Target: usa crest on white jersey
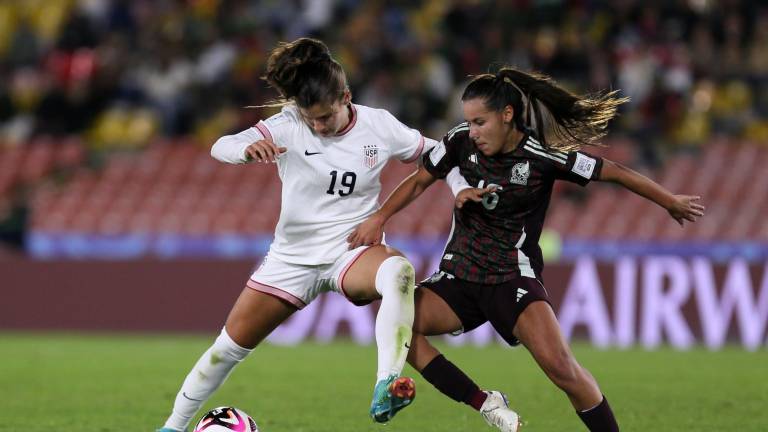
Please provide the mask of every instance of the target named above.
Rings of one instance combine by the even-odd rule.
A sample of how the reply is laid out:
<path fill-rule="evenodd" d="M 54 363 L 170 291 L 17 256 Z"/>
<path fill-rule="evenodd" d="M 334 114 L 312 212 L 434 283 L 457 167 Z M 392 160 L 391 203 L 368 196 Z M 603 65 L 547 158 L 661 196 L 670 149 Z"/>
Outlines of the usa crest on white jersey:
<path fill-rule="evenodd" d="M 363 145 L 364 161 L 364 165 L 369 168 L 374 168 L 378 162 L 378 156 L 379 150 L 376 145 Z"/>

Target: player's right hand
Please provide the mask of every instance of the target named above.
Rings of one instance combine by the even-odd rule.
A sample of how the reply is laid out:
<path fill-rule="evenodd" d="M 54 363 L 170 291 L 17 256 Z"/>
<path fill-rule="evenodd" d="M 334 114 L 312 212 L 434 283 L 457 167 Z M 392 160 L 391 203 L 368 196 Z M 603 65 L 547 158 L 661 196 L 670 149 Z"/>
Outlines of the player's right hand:
<path fill-rule="evenodd" d="M 287 151 L 287 147 L 278 147 L 271 141 L 266 139 L 262 139 L 248 146 L 245 151 L 246 159 L 248 162 L 252 161 L 263 162 L 271 162 L 276 163 L 279 155 Z"/>
<path fill-rule="evenodd" d="M 497 186 L 489 186 L 484 188 L 468 188 L 464 189 L 458 193 L 455 200 L 455 204 L 458 209 L 462 208 L 468 201 L 477 202 L 481 202 L 485 194 L 491 193 L 497 190 Z"/>

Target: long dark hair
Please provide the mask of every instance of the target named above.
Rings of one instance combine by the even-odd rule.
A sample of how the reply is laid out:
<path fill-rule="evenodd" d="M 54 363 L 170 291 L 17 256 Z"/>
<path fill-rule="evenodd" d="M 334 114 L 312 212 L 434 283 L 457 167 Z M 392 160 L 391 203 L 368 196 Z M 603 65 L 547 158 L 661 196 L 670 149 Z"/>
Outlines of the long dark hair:
<path fill-rule="evenodd" d="M 608 123 L 616 114 L 618 106 L 628 101 L 626 97 L 617 97 L 618 90 L 589 96 L 577 96 L 557 85 L 550 77 L 540 74 L 523 72 L 510 67 L 503 67 L 495 74 L 484 74 L 475 76 L 463 92 L 462 101 L 478 98 L 482 98 L 486 107 L 500 112 L 509 104 L 513 109 L 513 123 L 518 130 L 533 129 L 542 145 L 546 148 L 562 151 L 570 151 L 577 150 L 585 145 L 600 145 L 599 140 L 605 135 Z"/>
<path fill-rule="evenodd" d="M 266 73 L 262 78 L 278 91 L 281 98 L 273 102 L 271 106 L 279 106 L 293 101 L 302 108 L 308 108 L 318 103 L 332 103 L 342 98 L 348 87 L 345 74 L 340 64 L 331 57 L 328 47 L 321 41 L 309 38 L 301 38 L 291 42 L 281 42 L 271 52 L 267 61 Z"/>

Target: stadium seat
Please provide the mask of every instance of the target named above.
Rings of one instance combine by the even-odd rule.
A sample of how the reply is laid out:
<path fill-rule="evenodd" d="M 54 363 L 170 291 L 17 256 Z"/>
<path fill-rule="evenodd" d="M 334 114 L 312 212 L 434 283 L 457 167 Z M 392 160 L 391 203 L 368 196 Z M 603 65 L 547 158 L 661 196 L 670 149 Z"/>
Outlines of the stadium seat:
<path fill-rule="evenodd" d="M 212 160 L 207 148 L 160 141 L 139 153 L 111 155 L 102 169 L 94 171 L 80 167 L 75 163 L 83 157 L 82 142 L 74 140 L 62 144 L 71 161 L 60 166 L 73 166 L 72 174 L 64 185 L 41 188 L 33 199 L 33 230 L 90 232 L 102 234 L 132 232 L 173 232 L 198 236 L 216 233 L 271 234 L 278 218 L 282 187 L 274 164 L 228 165 Z M 655 241 L 727 239 L 732 242 L 768 237 L 763 215 L 768 214 L 768 170 L 761 169 L 768 164 L 768 149 L 749 142 L 740 143 L 722 139 L 704 147 L 699 155 L 688 152 L 670 156 L 661 171 L 646 173 L 674 192 L 701 195 L 708 214 L 697 223 L 682 229 L 659 207 L 632 193 L 612 185 L 595 183 L 584 189 L 562 182 L 556 183 L 546 225 L 566 238 Z M 387 224 L 387 232 L 393 235 L 416 235 L 428 237 L 446 235 L 450 229 L 454 198 L 446 184 L 440 181 Z M 0 162 L 0 194 L 8 192 L 24 173 L 31 179 L 58 168 L 58 146 L 43 140 L 28 148 L 3 150 Z M 415 169 L 415 165 L 392 162 L 387 165 L 382 175 L 381 201 Z M 635 156 L 632 148 L 621 144 L 600 150 L 608 157 L 631 165 Z M 724 170 L 722 160 L 729 159 L 729 168 Z"/>

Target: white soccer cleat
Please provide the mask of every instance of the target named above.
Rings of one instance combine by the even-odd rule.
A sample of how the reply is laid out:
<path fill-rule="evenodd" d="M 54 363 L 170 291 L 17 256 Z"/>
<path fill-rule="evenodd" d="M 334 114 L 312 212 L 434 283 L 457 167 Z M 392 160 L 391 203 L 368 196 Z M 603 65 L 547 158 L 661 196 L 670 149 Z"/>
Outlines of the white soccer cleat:
<path fill-rule="evenodd" d="M 487 398 L 481 407 L 480 411 L 484 419 L 489 425 L 494 426 L 503 432 L 517 432 L 521 426 L 520 419 L 517 413 L 509 408 L 505 395 L 497 391 L 486 391 Z"/>

